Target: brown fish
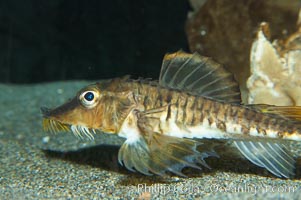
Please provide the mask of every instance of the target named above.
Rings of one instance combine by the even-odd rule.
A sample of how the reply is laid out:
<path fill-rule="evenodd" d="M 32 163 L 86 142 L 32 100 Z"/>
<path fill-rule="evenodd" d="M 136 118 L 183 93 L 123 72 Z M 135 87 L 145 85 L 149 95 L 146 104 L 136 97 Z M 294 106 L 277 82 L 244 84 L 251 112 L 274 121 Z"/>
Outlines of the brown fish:
<path fill-rule="evenodd" d="M 42 108 L 44 118 L 43 123 L 44 129 L 54 132 L 65 131 L 72 131 L 76 136 L 92 138 L 98 132 L 116 134 L 127 139 L 119 150 L 118 160 L 121 164 L 131 171 L 138 171 L 147 175 L 155 174 L 160 175 L 165 175 L 167 171 L 184 176 L 181 171 L 185 167 L 190 167 L 201 169 L 197 163 L 209 168 L 204 159 L 209 156 L 218 156 L 213 148 L 216 141 L 230 141 L 251 162 L 268 170 L 276 176 L 288 178 L 294 176 L 295 160 L 283 144 L 283 140 L 301 140 L 301 126 L 299 122 L 301 118 L 301 107 L 278 107 L 270 105 L 241 105 L 239 88 L 232 75 L 224 69 L 221 65 L 206 57 L 201 56 L 197 53 L 191 54 L 180 52 L 167 54 L 164 58 L 160 75 L 158 82 L 145 79 L 132 80 L 128 77 L 113 79 L 87 86 L 78 92 L 72 100 L 54 109 Z"/>

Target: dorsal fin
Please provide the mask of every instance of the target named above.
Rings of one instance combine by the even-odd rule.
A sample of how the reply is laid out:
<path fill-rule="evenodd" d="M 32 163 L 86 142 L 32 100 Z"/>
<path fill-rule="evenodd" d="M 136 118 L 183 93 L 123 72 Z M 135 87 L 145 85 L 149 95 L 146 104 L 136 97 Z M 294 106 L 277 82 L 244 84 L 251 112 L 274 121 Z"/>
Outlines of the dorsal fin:
<path fill-rule="evenodd" d="M 234 80 L 233 75 L 225 70 L 222 65 L 219 64 L 207 57 L 202 56 L 197 53 L 189 54 L 182 51 L 178 51 L 178 52 L 170 54 L 166 54 L 163 60 L 159 81 L 159 84 L 165 87 L 171 88 L 173 89 L 184 90 L 195 95 L 203 96 L 212 99 L 234 103 L 240 103 L 241 101 L 240 92 L 239 87 L 236 81 Z"/>

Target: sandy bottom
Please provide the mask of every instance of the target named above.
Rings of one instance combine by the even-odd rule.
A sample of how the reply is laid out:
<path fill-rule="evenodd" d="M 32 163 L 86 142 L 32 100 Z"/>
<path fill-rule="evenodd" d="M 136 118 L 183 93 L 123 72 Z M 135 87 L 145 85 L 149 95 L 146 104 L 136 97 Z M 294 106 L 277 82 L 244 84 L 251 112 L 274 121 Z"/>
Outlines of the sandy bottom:
<path fill-rule="evenodd" d="M 40 106 L 55 107 L 75 95 L 76 91 L 89 83 L 85 82 L 56 82 L 56 83 L 33 85 L 0 85 L 0 199 L 98 199 L 118 199 L 122 198 L 129 199 L 158 199 L 171 199 L 175 198 L 192 199 L 198 198 L 207 199 L 247 199 L 256 198 L 301 199 L 301 193 L 301 163 L 299 158 L 297 164 L 296 177 L 292 179 L 281 179 L 273 176 L 265 170 L 255 166 L 246 160 L 230 158 L 212 158 L 207 160 L 212 169 L 205 169 L 201 171 L 190 169 L 183 169 L 188 178 L 173 176 L 168 177 L 146 176 L 128 171 L 118 164 L 117 158 L 119 146 L 124 140 L 114 136 L 102 134 L 96 136 L 94 141 L 79 140 L 70 133 L 65 133 L 54 135 L 42 131 Z M 291 144 L 293 149 L 300 156 L 301 145 Z"/>

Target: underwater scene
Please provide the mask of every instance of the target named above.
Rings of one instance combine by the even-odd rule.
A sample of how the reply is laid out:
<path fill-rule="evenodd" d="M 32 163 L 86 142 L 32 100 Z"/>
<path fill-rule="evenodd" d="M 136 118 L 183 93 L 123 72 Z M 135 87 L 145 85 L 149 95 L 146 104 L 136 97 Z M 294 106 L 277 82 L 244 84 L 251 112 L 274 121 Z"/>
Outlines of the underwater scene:
<path fill-rule="evenodd" d="M 167 0 L 83 1 L 79 0 L 43 1 L 29 1 L 25 2 L 0 0 L 0 173 L 0 199 L 215 199 L 301 199 L 301 8 L 301 0 Z"/>

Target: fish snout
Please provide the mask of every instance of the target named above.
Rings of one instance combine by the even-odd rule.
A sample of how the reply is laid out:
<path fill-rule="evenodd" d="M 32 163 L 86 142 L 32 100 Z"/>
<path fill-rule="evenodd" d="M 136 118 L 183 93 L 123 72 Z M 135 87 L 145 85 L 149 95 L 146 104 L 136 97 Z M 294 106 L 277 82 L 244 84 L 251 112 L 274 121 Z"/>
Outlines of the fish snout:
<path fill-rule="evenodd" d="M 52 110 L 46 107 L 41 107 L 40 109 L 44 118 L 46 118 L 50 116 L 50 111 Z"/>

